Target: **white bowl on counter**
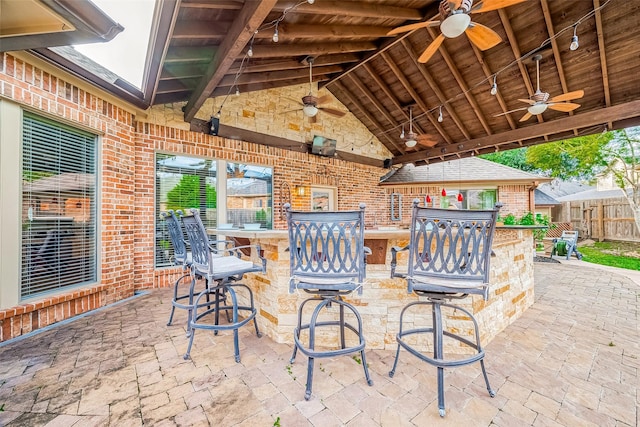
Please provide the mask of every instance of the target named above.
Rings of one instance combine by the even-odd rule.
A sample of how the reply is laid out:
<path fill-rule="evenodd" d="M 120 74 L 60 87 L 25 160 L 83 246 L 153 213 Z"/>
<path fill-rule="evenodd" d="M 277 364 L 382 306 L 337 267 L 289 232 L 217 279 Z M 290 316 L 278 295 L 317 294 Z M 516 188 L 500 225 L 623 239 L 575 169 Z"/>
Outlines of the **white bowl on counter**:
<path fill-rule="evenodd" d="M 260 230 L 261 228 L 261 224 L 259 223 L 245 223 L 244 225 L 244 229 L 247 230 Z"/>
<path fill-rule="evenodd" d="M 232 229 L 234 226 L 234 224 L 230 223 L 222 223 L 217 225 L 217 229 L 224 230 Z"/>

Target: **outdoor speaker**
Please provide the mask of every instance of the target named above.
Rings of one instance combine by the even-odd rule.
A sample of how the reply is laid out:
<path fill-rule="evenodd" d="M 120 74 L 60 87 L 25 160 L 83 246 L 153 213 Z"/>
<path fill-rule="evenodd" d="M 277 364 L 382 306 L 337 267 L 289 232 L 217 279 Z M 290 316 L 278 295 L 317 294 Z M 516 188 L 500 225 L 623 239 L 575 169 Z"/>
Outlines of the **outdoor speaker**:
<path fill-rule="evenodd" d="M 209 134 L 212 135 L 217 136 L 218 134 L 219 129 L 220 119 L 215 117 L 211 117 L 211 121 L 209 123 Z"/>
<path fill-rule="evenodd" d="M 392 159 L 385 159 L 383 163 L 383 167 L 389 169 L 391 168 L 392 164 Z"/>

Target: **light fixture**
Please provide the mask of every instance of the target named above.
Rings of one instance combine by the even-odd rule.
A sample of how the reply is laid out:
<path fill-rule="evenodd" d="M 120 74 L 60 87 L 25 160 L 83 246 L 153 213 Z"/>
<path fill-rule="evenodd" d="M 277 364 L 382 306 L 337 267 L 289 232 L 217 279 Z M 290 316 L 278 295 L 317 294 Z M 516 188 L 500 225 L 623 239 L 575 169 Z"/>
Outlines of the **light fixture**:
<path fill-rule="evenodd" d="M 447 195 L 446 190 L 444 187 L 441 192 L 441 195 L 444 197 L 448 196 Z"/>
<path fill-rule="evenodd" d="M 440 123 L 444 122 L 443 121 L 442 106 L 442 104 L 439 108 L 439 114 L 437 120 Z"/>
<path fill-rule="evenodd" d="M 494 96 L 497 94 L 498 89 L 496 79 L 497 75 L 494 75 L 493 82 L 490 92 L 491 95 Z"/>
<path fill-rule="evenodd" d="M 535 115 L 542 114 L 547 109 L 548 105 L 549 104 L 542 102 L 544 103 L 537 103 L 527 108 L 527 110 L 530 114 Z"/>
<path fill-rule="evenodd" d="M 240 87 L 236 86 L 236 90 L 235 94 L 236 96 L 240 96 L 240 93 L 239 88 Z"/>
<path fill-rule="evenodd" d="M 304 196 L 305 194 L 305 187 L 303 186 L 299 186 L 296 188 L 296 192 L 298 196 Z"/>
<path fill-rule="evenodd" d="M 430 195 L 427 194 L 426 197 L 426 203 L 431 203 L 432 201 L 432 197 L 431 199 Z"/>
<path fill-rule="evenodd" d="M 221 116 L 221 110 L 219 109 L 215 115 L 216 116 L 214 117 L 219 119 Z"/>
<path fill-rule="evenodd" d="M 315 0 L 307 0 L 308 4 L 314 4 Z"/>
<path fill-rule="evenodd" d="M 457 201 L 460 202 L 462 202 L 464 199 L 462 193 L 458 193 L 457 197 Z"/>
<path fill-rule="evenodd" d="M 309 117 L 313 117 L 317 115 L 318 111 L 318 109 L 315 105 L 309 104 L 305 104 L 303 108 L 303 112 L 305 116 Z"/>
<path fill-rule="evenodd" d="M 410 119 L 410 123 L 409 121 L 410 127 L 409 132 L 406 137 L 407 137 L 407 140 L 405 141 L 405 145 L 410 148 L 415 147 L 417 144 L 417 139 L 416 141 L 417 135 L 413 132 L 412 125 L 412 109 L 413 108 L 409 107 Z M 403 129 L 403 134 L 404 132 L 404 127 Z"/>
<path fill-rule="evenodd" d="M 577 33 L 577 26 L 578 25 L 574 26 L 574 33 L 572 39 L 571 38 L 570 50 L 573 51 L 577 50 L 579 46 L 579 43 Z"/>
<path fill-rule="evenodd" d="M 461 10 L 457 11 L 454 11 L 452 15 L 447 18 L 441 23 L 440 28 L 443 35 L 448 38 L 454 38 L 460 36 L 469 26 L 471 19 L 469 15 L 465 13 Z"/>
<path fill-rule="evenodd" d="M 248 50 L 247 52 L 247 56 L 249 57 L 253 57 L 253 52 L 252 45 L 250 45 Z"/>
<path fill-rule="evenodd" d="M 410 148 L 415 147 L 417 144 L 417 140 L 410 138 L 405 143 L 406 146 Z"/>
<path fill-rule="evenodd" d="M 400 135 L 400 138 L 403 139 L 405 138 L 405 132 L 404 123 L 402 126 L 402 131 Z"/>
<path fill-rule="evenodd" d="M 275 44 L 276 43 L 279 41 L 278 29 L 278 25 L 276 22 L 275 28 L 274 35 L 273 33 L 272 40 Z"/>

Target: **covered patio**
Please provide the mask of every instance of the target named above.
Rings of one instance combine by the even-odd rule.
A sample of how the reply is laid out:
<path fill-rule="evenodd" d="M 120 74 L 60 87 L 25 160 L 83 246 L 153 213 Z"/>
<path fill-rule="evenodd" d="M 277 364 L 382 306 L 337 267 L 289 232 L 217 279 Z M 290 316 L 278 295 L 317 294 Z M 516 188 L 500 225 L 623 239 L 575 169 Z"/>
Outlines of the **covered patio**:
<path fill-rule="evenodd" d="M 0 387 L 0 424 L 8 426 L 36 425 L 77 426 L 125 425 L 310 426 L 425 426 L 429 425 L 520 426 L 631 426 L 640 423 L 639 400 L 640 347 L 637 341 L 640 280 L 636 272 L 616 271 L 565 259 L 562 264 L 535 264 L 536 302 L 523 315 L 487 345 L 487 370 L 498 395 L 493 399 L 487 396 L 480 371 L 474 366 L 453 370 L 445 376 L 449 409 L 446 419 L 438 416 L 434 369 L 412 357 L 404 357 L 394 379 L 387 375 L 394 358 L 393 351 L 369 350 L 367 356 L 375 387 L 367 386 L 354 358 L 341 357 L 324 361 L 318 367 L 314 400 L 304 401 L 304 362 L 288 365 L 291 346 L 272 342 L 268 337 L 258 338 L 248 330 L 241 331 L 242 362 L 238 365 L 232 356 L 230 336 L 197 335 L 191 361 L 182 358 L 187 341 L 183 324 L 166 327 L 171 295 L 169 289 L 155 289 L 61 325 L 1 346 Z"/>

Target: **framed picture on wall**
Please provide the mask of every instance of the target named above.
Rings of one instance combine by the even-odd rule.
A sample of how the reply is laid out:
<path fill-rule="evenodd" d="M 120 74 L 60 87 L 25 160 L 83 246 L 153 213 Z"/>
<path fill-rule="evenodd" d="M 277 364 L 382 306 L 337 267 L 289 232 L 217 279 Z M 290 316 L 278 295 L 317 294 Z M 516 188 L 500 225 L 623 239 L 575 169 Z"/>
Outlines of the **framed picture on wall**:
<path fill-rule="evenodd" d="M 336 203 L 337 189 L 329 187 L 311 187 L 311 205 L 313 211 L 334 211 Z"/>

